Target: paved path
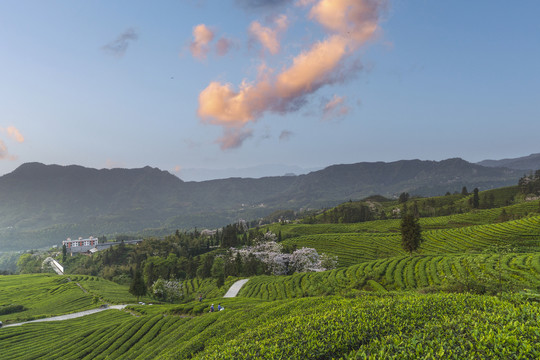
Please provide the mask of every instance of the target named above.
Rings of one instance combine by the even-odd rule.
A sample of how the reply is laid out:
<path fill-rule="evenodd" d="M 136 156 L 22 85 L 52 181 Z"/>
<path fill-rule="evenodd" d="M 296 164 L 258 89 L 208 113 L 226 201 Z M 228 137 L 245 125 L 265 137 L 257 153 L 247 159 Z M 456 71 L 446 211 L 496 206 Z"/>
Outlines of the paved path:
<path fill-rule="evenodd" d="M 242 287 L 249 279 L 243 279 L 237 281 L 230 287 L 228 291 L 224 296 L 226 298 L 236 297 L 239 291 Z"/>
<path fill-rule="evenodd" d="M 48 257 L 43 261 L 43 265 L 48 264 L 49 264 L 58 275 L 64 275 L 64 270 L 63 266 L 54 259 L 52 257 Z"/>
<path fill-rule="evenodd" d="M 48 318 L 38 319 L 20 323 L 8 324 L 2 327 L 7 327 L 18 326 L 29 323 L 39 322 L 54 321 L 59 321 L 77 318 L 80 317 L 92 314 L 111 309 L 116 309 L 120 310 L 125 308 L 128 305 L 111 305 L 110 307 L 104 308 L 93 309 L 85 311 L 69 314 L 52 317 Z"/>

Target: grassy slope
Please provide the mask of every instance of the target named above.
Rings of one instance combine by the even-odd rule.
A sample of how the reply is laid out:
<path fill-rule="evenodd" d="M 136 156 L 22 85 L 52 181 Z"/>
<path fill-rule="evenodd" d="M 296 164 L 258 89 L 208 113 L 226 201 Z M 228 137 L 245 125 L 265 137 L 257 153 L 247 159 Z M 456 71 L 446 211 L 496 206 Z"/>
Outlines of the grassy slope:
<path fill-rule="evenodd" d="M 182 359 L 186 358 L 215 359 L 293 358 L 304 359 L 353 358 L 386 358 L 396 356 L 400 358 L 444 358 L 455 359 L 538 358 L 540 353 L 537 347 L 540 312 L 540 304 L 522 304 L 486 296 L 463 294 L 434 294 L 419 296 L 415 294 L 390 294 L 386 295 L 368 295 L 358 298 L 320 297 L 281 301 L 229 300 L 225 305 L 226 311 L 192 317 L 174 315 L 174 311 L 186 311 L 180 307 L 175 309 L 170 306 L 159 308 L 154 306 L 148 315 L 137 317 L 115 310 L 111 310 L 82 318 L 62 322 L 34 324 L 0 330 L 3 359 L 37 358 L 44 359 L 72 358 L 87 359 L 119 358 L 126 359 Z M 58 334 L 69 334 L 69 341 L 57 342 Z M 141 306 L 133 310 L 144 310 Z"/>
<path fill-rule="evenodd" d="M 135 303 L 135 297 L 128 293 L 128 287 L 95 277 L 87 276 L 61 276 L 50 274 L 30 274 L 26 275 L 14 275 L 0 276 L 0 306 L 15 305 L 23 305 L 26 310 L 9 314 L 0 315 L 0 320 L 6 324 L 16 322 L 48 317 L 95 308 L 104 302 L 109 303 Z M 151 300 L 147 298 L 142 300 Z"/>
<path fill-rule="evenodd" d="M 420 223 L 424 230 L 423 235 L 426 241 L 421 248 L 420 254 L 439 254 L 480 252 L 491 246 L 505 244 L 525 250 L 540 250 L 540 219 L 538 201 L 514 205 L 503 208 L 509 214 L 523 218 L 498 224 L 502 209 L 479 210 L 469 213 L 441 217 L 421 218 Z M 405 255 L 400 245 L 399 220 L 382 220 L 353 224 L 320 224 L 308 225 L 304 224 L 274 225 L 270 227 L 270 231 L 281 232 L 286 244 L 301 247 L 312 247 L 321 252 L 337 255 L 340 266 L 349 266 L 364 261 L 375 260 L 381 258 Z"/>
<path fill-rule="evenodd" d="M 348 267 L 320 273 L 302 273 L 289 276 L 260 276 L 252 278 L 240 291 L 239 296 L 272 300 L 336 294 L 346 294 L 356 290 L 376 290 L 385 291 L 389 290 L 442 289 L 459 286 L 463 288 L 478 291 L 490 286 L 496 290 L 500 286 L 505 291 L 517 289 L 540 289 L 540 253 L 509 253 L 500 256 L 493 254 L 405 256 L 375 260 Z"/>
<path fill-rule="evenodd" d="M 195 357 L 203 359 L 258 358 L 303 358 L 307 359 L 387 357 L 430 358 L 540 358 L 536 345 L 540 331 L 540 303 L 525 301 L 516 294 L 502 299 L 483 295 L 437 293 L 420 295 L 416 292 L 385 292 L 389 290 L 408 290 L 427 287 L 442 287 L 449 282 L 498 284 L 500 278 L 505 290 L 511 288 L 540 290 L 540 253 L 536 248 L 540 235 L 540 217 L 535 215 L 512 221 L 493 224 L 500 214 L 501 208 L 445 217 L 421 219 L 426 238 L 422 256 L 404 256 L 399 248 L 399 220 L 391 220 L 357 224 L 273 225 L 270 230 L 292 237 L 286 241 L 304 247 L 311 241 L 322 250 L 332 250 L 343 258 L 342 265 L 351 265 L 330 272 L 292 275 L 287 277 L 255 277 L 247 283 L 235 299 L 212 298 L 180 305 L 137 306 L 130 309 L 140 317 L 114 310 L 64 322 L 25 325 L 20 327 L 0 329 L 0 344 L 3 359 L 34 358 L 75 358 L 86 359 L 117 358 L 135 359 L 158 358 L 166 359 Z M 32 305 L 33 312 L 13 314 L 6 317 L 51 315 L 89 307 L 94 295 L 109 301 L 121 302 L 132 299 L 126 288 L 91 277 L 75 278 L 90 293 L 85 293 L 59 277 L 51 275 L 0 276 L 0 305 L 13 304 Z M 203 291 L 211 296 L 220 296 L 223 291 L 204 281 L 191 281 L 184 284 L 191 294 Z M 518 248 L 519 252 L 506 253 L 500 256 L 484 250 L 494 243 L 501 243 L 500 239 Z M 539 210 L 536 202 L 514 205 L 506 208 L 507 213 L 529 215 Z M 220 301 L 227 311 L 210 314 L 206 312 L 210 303 Z M 58 345 L 58 333 L 70 333 L 70 341 Z M 379 291 L 367 293 L 358 289 Z"/>

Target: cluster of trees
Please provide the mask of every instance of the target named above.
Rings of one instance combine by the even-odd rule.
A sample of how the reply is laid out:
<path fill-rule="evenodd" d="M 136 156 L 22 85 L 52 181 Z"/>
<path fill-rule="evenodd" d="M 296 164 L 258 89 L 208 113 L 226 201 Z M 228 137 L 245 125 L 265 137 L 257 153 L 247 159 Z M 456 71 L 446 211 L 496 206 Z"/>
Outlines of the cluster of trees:
<path fill-rule="evenodd" d="M 540 170 L 536 170 L 535 172 L 525 176 L 519 179 L 518 184 L 521 194 L 540 194 Z"/>
<path fill-rule="evenodd" d="M 197 230 L 190 232 L 177 232 L 162 239 L 149 238 L 135 246 L 131 245 L 126 245 L 122 242 L 118 245 L 97 253 L 92 256 L 68 256 L 64 264 L 67 273 L 99 276 L 119 283 L 130 284 L 135 275 L 135 269 L 144 269 L 144 264 L 148 263 L 152 273 L 156 273 L 146 282 L 149 289 L 153 282 L 161 277 L 167 279 L 173 277 L 179 279 L 192 278 L 196 276 L 196 272 L 202 255 L 219 246 L 223 233 L 219 231 L 212 234 L 203 234 Z"/>
<path fill-rule="evenodd" d="M 262 266 L 266 274 L 279 275 L 289 275 L 296 272 L 323 271 L 335 268 L 337 265 L 337 257 L 324 254 L 319 254 L 314 248 L 288 249 L 281 244 L 276 242 L 277 238 L 275 234 L 268 232 L 264 235 L 264 239 L 253 246 L 245 247 L 240 249 L 232 250 L 235 260 L 246 263 L 252 260 L 258 261 Z"/>
<path fill-rule="evenodd" d="M 30 252 L 22 254 L 17 261 L 17 268 L 19 273 L 24 274 L 34 273 L 38 273 L 42 271 L 42 264 L 45 259 L 44 255 L 37 252 L 31 251 Z"/>
<path fill-rule="evenodd" d="M 376 219 L 376 213 L 373 212 L 368 205 L 360 202 L 356 202 L 348 201 L 350 202 L 341 205 L 323 213 L 320 218 L 322 223 L 353 223 L 369 221 Z"/>
<path fill-rule="evenodd" d="M 324 223 L 355 223 L 369 221 L 379 219 L 385 219 L 386 217 L 385 213 L 380 214 L 375 210 L 373 210 L 366 202 L 354 201 L 350 200 L 349 202 L 342 204 L 331 209 L 326 210 L 319 214 L 318 215 L 314 214 L 308 216 L 303 219 L 303 223 L 309 224 Z"/>
<path fill-rule="evenodd" d="M 14 274 L 17 270 L 17 262 L 20 256 L 20 253 L 16 252 L 0 252 L 0 274 L 5 275 Z"/>
<path fill-rule="evenodd" d="M 214 278 L 221 287 L 228 276 L 250 276 L 268 274 L 286 274 L 298 271 L 316 271 L 337 264 L 335 259 L 320 255 L 314 250 L 287 248 L 278 243 L 281 239 L 281 235 L 263 231 L 259 228 L 248 229 L 246 223 L 241 221 L 227 226 L 215 232 L 203 232 L 195 231 L 188 233 L 177 232 L 161 240 L 155 239 L 147 239 L 137 245 L 127 245 L 122 242 L 108 249 L 90 256 L 68 256 L 64 265 L 67 273 L 99 276 L 123 284 L 130 285 L 130 291 L 136 296 L 150 294 L 159 300 L 174 301 L 182 297 L 182 289 L 178 287 L 181 280 L 197 278 Z M 22 260 L 27 261 L 32 258 L 30 254 Z M 33 268 L 35 273 L 40 269 Z"/>
<path fill-rule="evenodd" d="M 407 213 L 410 209 L 416 217 L 443 216 L 462 213 L 470 209 L 484 209 L 493 208 L 502 205 L 509 205 L 512 201 L 513 195 L 508 198 L 502 199 L 496 199 L 494 192 L 487 191 L 481 195 L 477 187 L 470 194 L 466 186 L 463 186 L 461 192 L 456 192 L 453 194 L 447 193 L 446 196 L 425 198 L 420 198 L 412 196 L 407 192 L 402 192 L 399 196 L 397 200 L 399 207 L 395 207 L 391 214 L 387 214 L 383 208 L 385 202 L 393 201 L 380 197 L 377 202 L 382 202 L 375 207 L 373 202 L 367 201 L 350 201 L 318 214 L 314 214 L 304 218 L 303 222 L 308 224 L 323 223 L 355 223 L 376 220 L 384 220 L 390 217 L 397 218 L 401 218 L 403 213 Z M 468 204 L 459 200 L 468 198 Z M 531 182 L 527 183 L 530 187 Z M 505 197 L 510 194 L 504 194 Z"/>

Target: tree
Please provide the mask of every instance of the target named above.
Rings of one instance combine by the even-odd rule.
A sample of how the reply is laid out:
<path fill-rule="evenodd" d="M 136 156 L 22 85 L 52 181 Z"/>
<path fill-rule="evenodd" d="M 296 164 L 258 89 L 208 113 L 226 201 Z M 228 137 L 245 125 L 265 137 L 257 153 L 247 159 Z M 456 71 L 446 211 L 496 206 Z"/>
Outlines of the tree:
<path fill-rule="evenodd" d="M 479 207 L 479 189 L 477 188 L 476 187 L 473 191 L 473 196 L 472 205 L 474 209 L 478 209 Z"/>
<path fill-rule="evenodd" d="M 407 213 L 402 216 L 401 223 L 402 245 L 403 249 L 411 255 L 413 251 L 417 251 L 419 248 L 421 243 L 424 241 L 421 235 L 421 228 L 417 218 L 412 213 Z"/>
<path fill-rule="evenodd" d="M 219 278 L 221 274 L 222 275 L 224 276 L 224 272 L 225 262 L 222 256 L 219 256 L 214 258 L 213 264 L 211 269 L 211 273 L 212 277 L 217 278 Z"/>
<path fill-rule="evenodd" d="M 420 214 L 417 201 L 415 200 L 413 204 L 413 208 L 412 210 L 415 217 L 419 217 L 420 215 Z"/>
<path fill-rule="evenodd" d="M 30 253 L 25 253 L 20 256 L 17 262 L 17 267 L 18 271 L 22 274 L 33 273 L 37 273 L 41 272 L 41 262 L 39 258 Z"/>
<path fill-rule="evenodd" d="M 402 204 L 400 203 L 406 203 L 409 199 L 409 194 L 406 192 L 402 192 L 399 197 L 398 202 L 398 203 Z"/>
<path fill-rule="evenodd" d="M 211 276 L 211 271 L 213 264 L 214 260 L 214 256 L 211 254 L 207 254 L 202 256 L 202 260 L 200 265 L 197 270 L 197 276 L 203 278 L 207 278 Z"/>
<path fill-rule="evenodd" d="M 222 234 L 221 247 L 224 248 L 228 248 L 237 246 L 239 243 L 238 239 L 236 226 L 232 225 L 227 225 L 223 230 Z"/>
<path fill-rule="evenodd" d="M 172 302 L 178 301 L 182 298 L 183 294 L 182 284 L 175 279 L 167 280 L 160 278 L 154 282 L 152 286 L 152 293 L 158 300 Z"/>
<path fill-rule="evenodd" d="M 145 283 L 140 268 L 137 268 L 135 272 L 134 276 L 130 285 L 129 292 L 133 295 L 137 297 L 137 303 L 139 300 L 140 296 L 142 296 L 146 295 L 147 291 Z"/>
<path fill-rule="evenodd" d="M 504 208 L 503 208 L 501 213 L 498 219 L 501 222 L 505 222 L 511 219 L 510 218 L 510 217 Z"/>
<path fill-rule="evenodd" d="M 63 244 L 62 249 L 62 262 L 65 263 L 66 261 L 67 253 L 67 249 L 65 244 Z"/>
<path fill-rule="evenodd" d="M 461 195 L 466 196 L 469 194 L 466 186 L 463 186 L 462 190 L 461 191 Z"/>

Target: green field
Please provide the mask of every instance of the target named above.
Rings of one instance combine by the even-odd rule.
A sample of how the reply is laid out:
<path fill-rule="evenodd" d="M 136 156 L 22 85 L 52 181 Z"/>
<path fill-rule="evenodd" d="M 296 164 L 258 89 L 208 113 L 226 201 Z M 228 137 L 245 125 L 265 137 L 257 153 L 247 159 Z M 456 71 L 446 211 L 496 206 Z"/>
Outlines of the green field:
<path fill-rule="evenodd" d="M 0 276 L 0 308 L 18 305 L 22 306 L 24 310 L 2 315 L 0 313 L 0 321 L 6 323 L 18 322 L 76 312 L 98 307 L 101 303 L 135 303 L 135 297 L 127 292 L 128 287 L 95 277 L 87 276 L 61 276 L 50 274 L 26 274 L 24 275 L 12 275 Z M 150 300 L 148 297 L 142 300 Z"/>
<path fill-rule="evenodd" d="M 435 294 L 423 295 L 403 294 L 364 295 L 351 298 L 330 296 L 278 301 L 244 300 L 238 299 L 223 301 L 226 311 L 186 316 L 177 312 L 188 312 L 190 306 L 149 306 L 149 314 L 136 317 L 126 312 L 111 310 L 77 319 L 50 323 L 39 323 L 1 329 L 2 359 L 38 358 L 43 359 L 104 359 L 109 358 L 132 359 L 256 359 L 287 358 L 306 359 L 400 358 L 491 359 L 534 359 L 540 356 L 538 345 L 540 310 L 539 303 L 518 303 L 493 297 L 465 294 Z M 131 309 L 144 311 L 144 306 Z"/>
<path fill-rule="evenodd" d="M 510 253 L 499 256 L 495 254 L 467 255 L 445 255 L 405 256 L 389 258 L 366 262 L 357 265 L 319 273 L 302 273 L 289 276 L 261 276 L 252 278 L 241 290 L 238 296 L 271 300 L 345 293 L 352 290 L 376 290 L 380 291 L 397 290 L 410 290 L 436 288 L 443 289 L 460 285 L 474 290 L 476 286 L 490 286 L 496 290 L 500 287 L 503 291 L 528 288 L 536 289 L 540 288 L 540 253 Z"/>
<path fill-rule="evenodd" d="M 236 298 L 224 300 L 223 295 L 236 278 L 227 278 L 223 287 L 217 288 L 215 278 L 183 280 L 184 301 L 179 304 L 158 304 L 148 295 L 141 300 L 155 305 L 130 305 L 124 311 L 108 310 L 72 320 L 28 324 L 0 329 L 1 359 L 274 359 L 385 359 L 389 358 L 432 359 L 540 359 L 540 218 L 538 201 L 445 216 L 420 219 L 424 241 L 419 252 L 411 256 L 401 249 L 400 219 L 381 220 L 352 224 L 270 224 L 268 230 L 281 233 L 288 248 L 314 247 L 318 251 L 338 256 L 339 268 L 330 271 L 293 274 L 289 276 L 254 276 L 246 283 Z M 59 276 L 51 274 L 0 275 L 0 320 L 7 324 L 95 308 L 103 304 L 135 304 L 135 297 L 128 293 L 128 287 L 92 276 L 82 275 Z M 208 313 L 211 303 L 225 305 L 225 312 Z M 501 222 L 502 209 L 511 216 Z M 199 294 L 205 294 L 202 303 L 196 300 Z"/>

